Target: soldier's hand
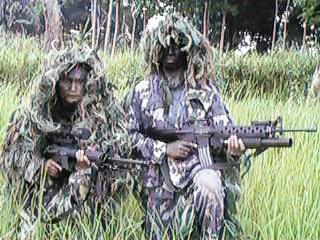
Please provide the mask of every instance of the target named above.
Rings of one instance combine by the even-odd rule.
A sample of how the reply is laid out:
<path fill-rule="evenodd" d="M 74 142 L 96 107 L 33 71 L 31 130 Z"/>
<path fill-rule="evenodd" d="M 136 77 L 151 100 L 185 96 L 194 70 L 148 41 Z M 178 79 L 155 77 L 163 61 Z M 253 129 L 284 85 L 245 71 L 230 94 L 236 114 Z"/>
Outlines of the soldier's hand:
<path fill-rule="evenodd" d="M 197 148 L 197 145 L 191 142 L 183 141 L 180 140 L 167 144 L 167 156 L 172 159 L 176 159 L 179 160 L 184 159 L 189 155 L 192 150 Z"/>
<path fill-rule="evenodd" d="M 227 139 L 228 147 L 227 152 L 233 156 L 238 157 L 239 157 L 243 154 L 245 150 L 245 146 L 242 140 L 243 139 L 238 139 L 236 135 L 232 135 Z"/>
<path fill-rule="evenodd" d="M 85 155 L 85 151 L 83 150 L 79 150 L 76 152 L 77 166 L 77 167 L 81 168 L 84 169 L 82 168 L 87 168 L 91 166 L 91 162 L 90 161 Z"/>
<path fill-rule="evenodd" d="M 60 174 L 62 170 L 62 168 L 58 163 L 51 159 L 48 159 L 46 163 L 46 166 L 45 167 L 47 172 L 49 176 L 54 177 L 59 177 Z"/>

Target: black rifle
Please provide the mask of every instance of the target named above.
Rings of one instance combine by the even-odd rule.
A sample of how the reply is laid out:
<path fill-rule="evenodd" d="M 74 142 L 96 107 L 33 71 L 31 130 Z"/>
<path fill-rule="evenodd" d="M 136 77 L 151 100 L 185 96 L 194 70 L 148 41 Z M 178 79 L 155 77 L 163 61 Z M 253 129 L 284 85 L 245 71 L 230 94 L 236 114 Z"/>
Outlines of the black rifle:
<path fill-rule="evenodd" d="M 196 143 L 198 146 L 199 159 L 202 167 L 208 167 L 212 166 L 214 162 L 211 154 L 220 154 L 224 148 L 227 147 L 227 140 L 231 135 L 235 135 L 239 138 L 241 138 L 244 144 L 247 149 L 257 149 L 253 156 L 257 156 L 269 148 L 291 147 L 293 143 L 293 139 L 284 137 L 282 133 L 289 132 L 316 132 L 316 129 L 292 129 L 288 130 L 283 128 L 283 120 L 280 116 L 274 121 L 254 121 L 248 126 L 237 125 L 233 126 L 231 125 L 225 126 L 221 124 L 212 125 L 208 125 L 206 120 L 199 121 L 192 125 L 181 129 L 162 129 L 150 128 L 145 131 L 145 135 L 156 140 L 159 140 L 168 143 L 178 140 L 183 140 Z"/>
<path fill-rule="evenodd" d="M 74 169 L 76 162 L 76 152 L 80 149 L 81 141 L 90 139 L 91 134 L 90 130 L 84 128 L 80 128 L 73 130 L 65 128 L 57 132 L 52 133 L 48 133 L 48 142 L 50 143 L 45 150 L 44 153 L 47 158 L 53 158 L 63 169 L 63 175 L 69 175 Z M 94 166 L 99 169 L 106 168 L 110 169 L 119 170 L 123 169 L 130 170 L 134 164 L 135 165 L 148 166 L 148 161 L 144 161 L 133 159 L 126 158 L 122 158 L 109 152 L 103 152 L 89 149 L 85 151 L 85 155 Z"/>

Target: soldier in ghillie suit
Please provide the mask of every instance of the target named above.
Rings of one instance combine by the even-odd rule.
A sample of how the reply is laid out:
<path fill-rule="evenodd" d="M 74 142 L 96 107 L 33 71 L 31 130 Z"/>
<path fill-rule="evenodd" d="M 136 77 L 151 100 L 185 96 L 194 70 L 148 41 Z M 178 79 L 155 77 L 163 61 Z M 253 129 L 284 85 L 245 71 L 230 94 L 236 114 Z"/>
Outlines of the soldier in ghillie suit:
<path fill-rule="evenodd" d="M 95 52 L 89 49 L 80 47 L 51 52 L 45 64 L 44 71 L 33 83 L 33 88 L 28 103 L 22 106 L 13 114 L 4 142 L 1 158 L 1 166 L 5 173 L 9 190 L 13 191 L 20 186 L 28 196 L 24 209 L 23 218 L 29 218 L 24 222 L 33 221 L 39 214 L 42 221 L 47 223 L 59 220 L 64 216 L 74 214 L 78 215 L 85 205 L 93 210 L 100 203 L 104 203 L 117 192 L 121 191 L 116 188 L 120 180 L 115 178 L 114 174 L 109 171 L 97 172 L 96 166 L 89 161 L 85 154 L 85 150 L 89 149 L 102 151 L 107 153 L 120 154 L 128 151 L 124 137 L 126 133 L 127 123 L 122 109 L 113 96 L 109 85 L 104 77 L 104 73 L 102 63 Z M 53 158 L 45 155 L 45 149 L 52 141 L 50 136 L 66 130 L 81 129 L 90 129 L 91 134 L 89 138 L 81 140 L 76 156 L 77 161 L 74 170 L 68 175 L 64 177 L 62 166 Z M 39 185 L 44 182 L 43 188 Z"/>
<path fill-rule="evenodd" d="M 199 120 L 214 124 L 233 124 L 228 112 L 215 85 L 212 51 L 208 43 L 196 29 L 184 18 L 174 15 L 163 17 L 158 17 L 151 19 L 142 37 L 141 48 L 146 69 L 146 78 L 135 86 L 133 90 L 126 96 L 129 120 L 129 132 L 133 142 L 133 151 L 152 163 L 148 170 L 142 174 L 142 180 L 143 204 L 146 210 L 146 217 L 145 221 L 146 233 L 154 239 L 162 239 L 167 233 L 171 240 L 173 235 L 179 238 L 202 239 L 236 238 L 241 235 L 241 230 L 234 217 L 235 211 L 235 201 L 239 200 L 238 167 L 223 170 L 216 166 L 210 168 L 202 167 L 199 160 L 198 146 L 193 143 L 185 141 L 177 141 L 166 143 L 155 139 L 145 134 L 149 128 L 182 128 Z M 216 157 L 222 162 L 238 162 L 239 158 L 245 149 L 243 142 L 233 134 L 228 140 L 228 149 Z"/>

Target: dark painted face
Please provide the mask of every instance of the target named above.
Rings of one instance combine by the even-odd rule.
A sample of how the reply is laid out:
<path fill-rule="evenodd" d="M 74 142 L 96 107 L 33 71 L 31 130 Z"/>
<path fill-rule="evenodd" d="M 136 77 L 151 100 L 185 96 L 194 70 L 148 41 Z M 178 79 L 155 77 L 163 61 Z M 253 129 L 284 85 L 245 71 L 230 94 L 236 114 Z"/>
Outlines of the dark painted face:
<path fill-rule="evenodd" d="M 68 106 L 75 105 L 76 105 L 81 102 L 84 96 L 85 92 L 85 85 L 87 78 L 88 74 L 88 70 L 82 66 L 80 65 L 76 65 L 76 66 L 62 77 L 58 84 L 58 88 L 59 94 L 63 103 L 64 104 Z"/>
<path fill-rule="evenodd" d="M 186 53 L 181 51 L 180 49 L 176 44 L 172 38 L 171 41 L 169 48 L 165 49 L 161 60 L 162 66 L 163 66 L 165 70 L 172 71 L 177 70 L 181 68 L 186 68 L 187 62 L 187 57 Z"/>

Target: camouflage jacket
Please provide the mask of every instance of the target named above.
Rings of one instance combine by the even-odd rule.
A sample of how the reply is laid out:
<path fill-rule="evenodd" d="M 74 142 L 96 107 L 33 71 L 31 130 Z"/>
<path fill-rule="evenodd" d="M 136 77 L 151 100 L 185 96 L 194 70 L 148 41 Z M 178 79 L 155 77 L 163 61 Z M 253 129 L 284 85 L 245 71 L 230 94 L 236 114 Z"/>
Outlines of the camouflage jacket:
<path fill-rule="evenodd" d="M 199 90 L 190 88 L 185 90 L 184 85 L 177 89 L 172 90 L 172 101 L 167 114 L 165 114 L 163 101 L 161 96 L 160 85 L 160 76 L 156 75 L 149 80 L 144 80 L 137 85 L 134 90 L 132 103 L 129 109 L 129 133 L 132 135 L 133 145 L 143 157 L 153 163 L 143 177 L 143 185 L 146 187 L 153 187 L 160 184 L 161 176 L 159 167 L 166 159 L 166 144 L 162 142 L 149 138 L 143 135 L 144 130 L 148 128 L 181 128 L 188 122 L 203 119 L 207 119 L 215 123 L 223 121 L 223 124 L 232 124 L 232 121 L 216 87 L 212 85 L 205 90 Z M 176 187 L 183 188 L 187 185 L 194 175 L 200 168 L 200 164 L 197 152 L 193 152 L 185 161 L 168 161 L 170 177 L 172 182 Z"/>

